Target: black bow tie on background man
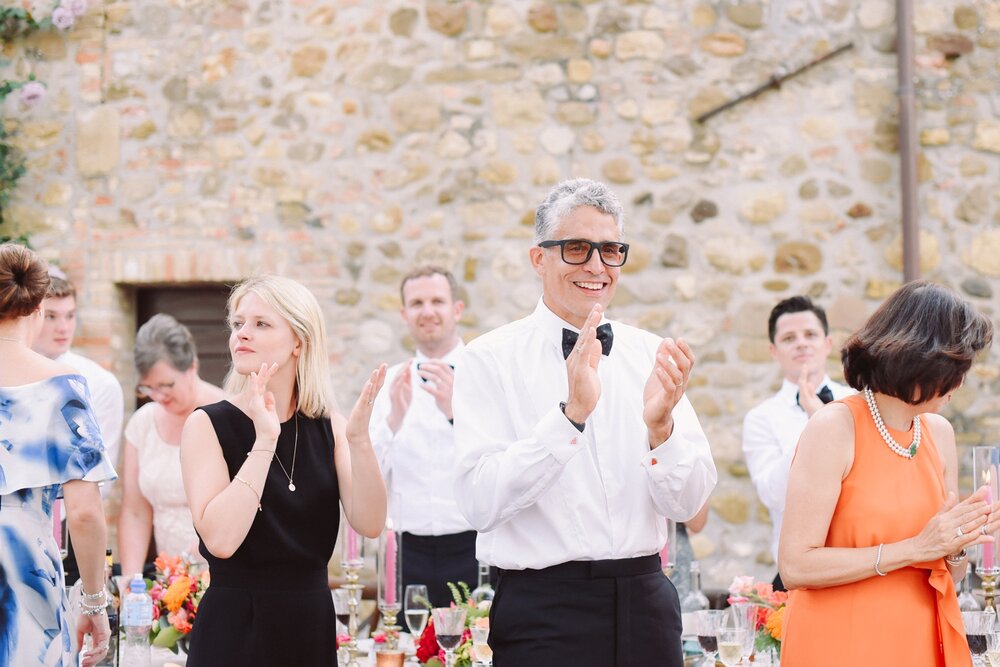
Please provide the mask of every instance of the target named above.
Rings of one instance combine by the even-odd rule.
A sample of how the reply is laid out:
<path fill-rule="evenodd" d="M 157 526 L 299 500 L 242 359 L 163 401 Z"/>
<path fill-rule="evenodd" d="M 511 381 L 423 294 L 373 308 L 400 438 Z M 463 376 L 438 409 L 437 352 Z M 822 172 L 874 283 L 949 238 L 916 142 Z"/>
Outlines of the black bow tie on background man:
<path fill-rule="evenodd" d="M 603 355 L 608 356 L 611 350 L 613 342 L 613 334 L 610 322 L 597 327 L 596 332 L 596 338 L 601 342 Z M 562 346 L 564 359 L 568 358 L 578 339 L 578 333 L 564 328 L 562 331 Z"/>
<path fill-rule="evenodd" d="M 823 404 L 831 403 L 834 399 L 832 391 L 827 385 L 824 385 L 817 394 L 817 396 Z M 796 399 L 797 404 L 799 404 L 799 395 L 797 392 Z"/>

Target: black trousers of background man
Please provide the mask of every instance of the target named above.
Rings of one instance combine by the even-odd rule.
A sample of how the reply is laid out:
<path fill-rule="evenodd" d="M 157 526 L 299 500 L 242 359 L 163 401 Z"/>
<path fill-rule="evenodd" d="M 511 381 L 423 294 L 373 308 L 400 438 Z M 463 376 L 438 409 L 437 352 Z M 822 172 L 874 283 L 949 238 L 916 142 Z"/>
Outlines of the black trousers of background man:
<path fill-rule="evenodd" d="M 683 663 L 681 636 L 682 628 L 679 600 L 674 586 L 663 573 L 658 555 L 637 558 L 599 561 L 574 561 L 539 570 L 501 570 L 495 599 L 491 608 L 489 643 L 494 651 L 494 667 L 549 667 L 556 665 L 579 667 L 681 667 Z"/>
<path fill-rule="evenodd" d="M 422 536 L 404 532 L 402 536 L 402 586 L 417 584 L 423 584 L 427 586 L 431 604 L 435 607 L 448 607 L 452 599 L 452 595 L 447 587 L 447 583 L 465 582 L 471 590 L 477 586 L 478 564 L 475 553 L 477 533 L 473 530 L 460 533 L 438 536 Z"/>

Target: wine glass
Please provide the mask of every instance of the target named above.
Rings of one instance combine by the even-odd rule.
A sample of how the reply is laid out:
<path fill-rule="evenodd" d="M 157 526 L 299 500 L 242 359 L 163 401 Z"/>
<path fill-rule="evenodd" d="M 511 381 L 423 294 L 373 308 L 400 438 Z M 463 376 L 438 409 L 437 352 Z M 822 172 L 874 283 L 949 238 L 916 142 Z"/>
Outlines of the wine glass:
<path fill-rule="evenodd" d="M 718 650 L 718 630 L 722 617 L 727 613 L 722 610 L 701 610 L 696 613 L 695 621 L 698 641 L 707 665 L 714 665 L 716 654 Z"/>
<path fill-rule="evenodd" d="M 987 635 L 997 629 L 997 618 L 995 613 L 991 611 L 961 611 L 968 645 L 972 655 L 973 663 L 976 667 L 985 667 L 986 663 L 987 641 Z"/>
<path fill-rule="evenodd" d="M 476 664 L 482 667 L 492 667 L 492 657 L 493 653 L 491 648 L 488 644 L 489 628 L 486 627 L 475 626 L 471 628 L 472 643 L 476 658 Z"/>
<path fill-rule="evenodd" d="M 434 608 L 432 612 L 437 642 L 446 651 L 446 660 L 445 667 L 455 667 L 455 650 L 461 642 L 465 627 L 466 609 L 463 605 L 450 608 Z"/>
<path fill-rule="evenodd" d="M 350 592 L 342 588 L 338 588 L 331 591 L 335 609 L 336 620 L 340 623 L 344 625 L 345 630 L 349 632 L 350 608 Z"/>
<path fill-rule="evenodd" d="M 988 657 L 990 667 L 1000 667 L 1000 632 L 996 631 L 992 631 L 986 635 L 987 645 L 987 659 Z"/>
<path fill-rule="evenodd" d="M 742 650 L 742 657 L 748 660 L 753 653 L 756 634 L 756 626 L 758 607 L 748 602 L 736 602 L 728 608 L 723 628 L 739 628 L 744 630 L 744 636 Z"/>
<path fill-rule="evenodd" d="M 745 643 L 746 631 L 744 628 L 722 626 L 717 632 L 718 646 L 719 657 L 726 667 L 734 667 L 739 664 L 743 656 Z"/>
<path fill-rule="evenodd" d="M 404 596 L 404 619 L 411 635 L 415 642 L 422 634 L 427 624 L 431 606 L 429 602 L 427 586 L 418 584 L 406 585 Z"/>

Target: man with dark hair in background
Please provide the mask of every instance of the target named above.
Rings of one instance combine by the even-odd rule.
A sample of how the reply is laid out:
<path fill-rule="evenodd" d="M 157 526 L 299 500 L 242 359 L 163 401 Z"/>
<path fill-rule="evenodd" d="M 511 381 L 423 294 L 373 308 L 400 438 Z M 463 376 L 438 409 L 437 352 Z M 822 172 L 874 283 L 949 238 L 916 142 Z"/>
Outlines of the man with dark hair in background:
<path fill-rule="evenodd" d="M 825 311 L 806 296 L 793 296 L 778 303 L 771 311 L 768 324 L 769 349 L 783 376 L 782 386 L 778 392 L 751 410 L 744 419 L 742 446 L 750 475 L 760 499 L 769 511 L 773 527 L 772 554 L 776 562 L 789 470 L 799 436 L 809 419 L 823 404 L 854 394 L 853 390 L 830 379 L 826 372 L 826 360 L 832 348 Z M 775 589 L 784 590 L 779 575 L 774 580 Z"/>

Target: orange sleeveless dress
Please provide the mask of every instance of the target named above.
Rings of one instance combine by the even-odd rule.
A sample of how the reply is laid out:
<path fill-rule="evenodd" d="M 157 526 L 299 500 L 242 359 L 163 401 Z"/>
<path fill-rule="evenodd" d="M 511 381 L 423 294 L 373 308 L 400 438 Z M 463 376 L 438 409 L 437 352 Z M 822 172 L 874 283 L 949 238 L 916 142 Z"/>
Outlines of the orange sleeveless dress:
<path fill-rule="evenodd" d="M 877 575 L 849 584 L 813 590 L 801 589 L 791 591 L 785 618 L 782 654 L 782 667 L 835 667 L 877 665 L 905 665 L 909 667 L 964 667 L 972 665 L 953 582 L 942 559 L 898 569 L 883 577 Z M 855 450 L 853 467 L 845 480 L 831 521 L 825 547 L 869 547 L 898 541 L 917 535 L 943 504 L 946 494 L 940 457 L 925 419 L 921 419 L 921 446 L 912 461 L 893 453 L 877 431 L 862 394 L 841 400 L 852 411 L 855 431 Z M 891 435 L 900 443 L 909 443 L 913 435 L 889 429 Z"/>

